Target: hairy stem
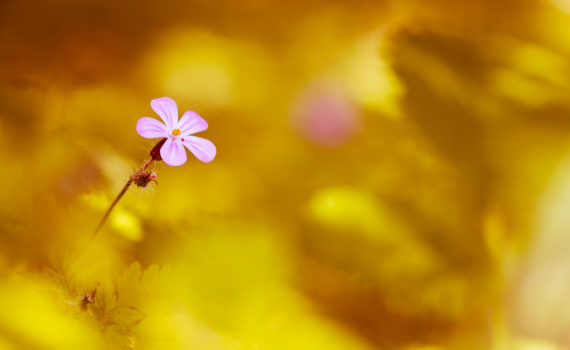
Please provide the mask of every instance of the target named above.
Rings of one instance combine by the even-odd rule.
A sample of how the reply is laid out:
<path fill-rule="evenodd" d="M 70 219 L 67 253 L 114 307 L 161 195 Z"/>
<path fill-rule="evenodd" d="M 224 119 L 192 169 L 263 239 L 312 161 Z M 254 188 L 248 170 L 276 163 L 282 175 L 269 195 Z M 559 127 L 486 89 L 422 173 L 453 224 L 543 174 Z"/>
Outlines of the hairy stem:
<path fill-rule="evenodd" d="M 112 211 L 116 205 L 126 192 L 137 176 L 143 174 L 153 161 L 158 161 L 162 160 L 160 155 L 160 151 L 162 146 L 167 139 L 163 138 L 157 142 L 150 152 L 150 156 L 151 156 L 137 172 L 130 176 L 128 180 L 120 192 L 111 204 L 105 213 L 94 232 L 92 234 L 89 240 L 90 243 L 93 240 L 108 218 Z M 137 185 L 140 186 L 138 182 Z"/>
<path fill-rule="evenodd" d="M 111 204 L 105 213 L 91 237 L 89 241 L 93 240 L 108 218 L 112 211 L 116 205 L 126 192 L 132 183 L 133 181 L 133 176 L 131 176 L 117 196 Z M 147 168 L 155 159 L 152 157 L 134 174 L 138 174 L 146 170 Z"/>

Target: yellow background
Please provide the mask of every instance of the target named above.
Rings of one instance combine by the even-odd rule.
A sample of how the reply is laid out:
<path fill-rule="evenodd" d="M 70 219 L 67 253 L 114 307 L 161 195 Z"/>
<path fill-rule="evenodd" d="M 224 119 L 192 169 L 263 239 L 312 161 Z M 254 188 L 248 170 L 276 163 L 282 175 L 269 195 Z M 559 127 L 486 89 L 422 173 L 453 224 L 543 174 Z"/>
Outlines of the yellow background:
<path fill-rule="evenodd" d="M 17 0 L 0 2 L 0 349 L 125 349 L 442 350 L 446 349 L 549 350 L 570 348 L 570 4 L 569 0 L 400 1 L 129 1 Z M 136 134 L 135 123 L 142 116 L 156 117 L 148 102 L 164 95 L 176 100 L 180 113 L 193 109 L 208 121 L 210 128 L 199 135 L 214 141 L 219 154 L 207 165 L 192 157 L 182 167 L 153 166 L 159 184 L 130 188 L 95 239 L 88 242 L 94 228 L 131 173 L 144 163 L 154 142 Z M 92 303 L 84 298 L 96 289 Z"/>

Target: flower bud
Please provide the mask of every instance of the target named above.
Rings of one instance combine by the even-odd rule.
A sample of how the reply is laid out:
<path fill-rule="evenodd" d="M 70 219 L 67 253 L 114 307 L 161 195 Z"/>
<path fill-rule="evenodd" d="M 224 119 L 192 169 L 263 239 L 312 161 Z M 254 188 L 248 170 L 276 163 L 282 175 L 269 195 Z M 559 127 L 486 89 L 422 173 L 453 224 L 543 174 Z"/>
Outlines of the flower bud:
<path fill-rule="evenodd" d="M 82 311 L 86 311 L 87 309 L 88 304 L 94 303 L 95 302 L 95 298 L 97 291 L 97 287 L 90 292 L 82 296 L 79 303 L 79 306 Z"/>
<path fill-rule="evenodd" d="M 131 176 L 132 181 L 136 186 L 145 188 L 151 181 L 155 181 L 156 183 L 156 177 L 157 177 L 156 173 L 147 171 L 143 170 L 136 173 Z"/>
<path fill-rule="evenodd" d="M 167 138 L 162 138 L 153 148 L 150 152 L 150 154 L 152 158 L 153 161 L 158 161 L 162 160 L 160 153 L 160 150 L 163 144 L 166 142 Z"/>

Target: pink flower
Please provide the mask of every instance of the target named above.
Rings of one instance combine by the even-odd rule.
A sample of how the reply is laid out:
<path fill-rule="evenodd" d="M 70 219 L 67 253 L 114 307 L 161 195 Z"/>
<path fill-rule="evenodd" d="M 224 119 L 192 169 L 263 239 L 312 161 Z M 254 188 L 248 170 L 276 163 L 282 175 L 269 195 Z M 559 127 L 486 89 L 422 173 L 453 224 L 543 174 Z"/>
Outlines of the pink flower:
<path fill-rule="evenodd" d="M 162 118 L 164 124 L 154 118 L 144 117 L 138 120 L 136 127 L 137 132 L 144 138 L 167 138 L 160 150 L 160 154 L 165 163 L 172 166 L 180 166 L 186 162 L 187 156 L 183 146 L 187 147 L 201 162 L 209 162 L 213 160 L 216 154 L 216 147 L 212 142 L 206 139 L 189 135 L 206 130 L 208 126 L 207 122 L 195 112 L 191 111 L 186 111 L 178 121 L 178 109 L 175 101 L 168 97 L 164 97 L 151 100 L 151 108 Z"/>

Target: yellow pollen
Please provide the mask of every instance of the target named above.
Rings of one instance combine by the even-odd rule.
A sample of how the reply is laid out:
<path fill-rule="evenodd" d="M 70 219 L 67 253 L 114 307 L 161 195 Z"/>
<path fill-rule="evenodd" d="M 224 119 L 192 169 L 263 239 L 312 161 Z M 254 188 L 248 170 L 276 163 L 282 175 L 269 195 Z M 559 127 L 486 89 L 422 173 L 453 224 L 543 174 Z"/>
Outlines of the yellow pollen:
<path fill-rule="evenodd" d="M 179 136 L 181 132 L 181 131 L 177 128 L 173 130 L 172 133 L 174 136 Z"/>

